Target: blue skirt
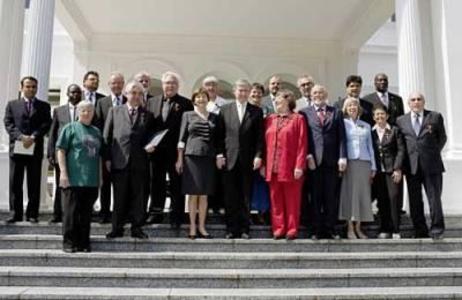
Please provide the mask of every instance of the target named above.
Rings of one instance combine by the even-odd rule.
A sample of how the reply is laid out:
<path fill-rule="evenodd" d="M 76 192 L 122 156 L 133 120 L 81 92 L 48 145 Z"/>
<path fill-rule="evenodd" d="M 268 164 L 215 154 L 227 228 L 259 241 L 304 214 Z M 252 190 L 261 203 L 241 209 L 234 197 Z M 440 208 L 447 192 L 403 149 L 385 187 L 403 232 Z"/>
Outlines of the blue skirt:
<path fill-rule="evenodd" d="M 267 183 L 264 178 L 260 174 L 258 170 L 254 172 L 254 176 L 251 200 L 251 210 L 256 210 L 260 213 L 268 212 L 270 208 L 269 189 Z"/>

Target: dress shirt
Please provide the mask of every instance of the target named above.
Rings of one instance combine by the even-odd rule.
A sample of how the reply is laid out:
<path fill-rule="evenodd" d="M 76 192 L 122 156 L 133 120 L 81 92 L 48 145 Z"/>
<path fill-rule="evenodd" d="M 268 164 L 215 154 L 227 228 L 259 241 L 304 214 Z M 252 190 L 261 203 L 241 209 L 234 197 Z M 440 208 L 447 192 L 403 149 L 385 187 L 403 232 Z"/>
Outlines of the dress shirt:
<path fill-rule="evenodd" d="M 244 117 L 247 104 L 247 101 L 246 101 L 243 103 L 239 102 L 241 101 L 236 100 L 237 110 L 240 123 L 242 123 Z"/>
<path fill-rule="evenodd" d="M 122 104 L 123 99 L 122 101 L 123 97 L 122 94 L 121 94 L 117 96 L 115 94 L 111 93 L 111 95 L 113 107 L 122 105 L 123 103 Z"/>
<path fill-rule="evenodd" d="M 77 108 L 73 104 L 69 102 L 68 104 L 69 108 L 69 110 L 70 118 L 71 122 L 76 121 Z"/>
<path fill-rule="evenodd" d="M 424 112 L 422 111 L 420 112 L 412 112 L 411 114 L 412 118 L 411 119 L 413 127 L 414 129 L 416 119 L 416 115 L 419 114 L 419 121 L 420 127 L 422 127 L 423 117 Z"/>
<path fill-rule="evenodd" d="M 388 108 L 389 104 L 389 97 L 388 92 L 380 93 L 382 92 L 377 92 L 377 94 L 383 105 Z"/>
<path fill-rule="evenodd" d="M 347 151 L 347 155 L 349 160 L 362 160 L 371 162 L 371 171 L 377 171 L 376 166 L 374 152 L 372 143 L 371 128 L 369 124 L 359 119 L 355 120 L 348 118 L 344 120 L 346 137 Z"/>
<path fill-rule="evenodd" d="M 387 122 L 385 128 L 383 128 L 377 125 L 374 125 L 373 130 L 376 130 L 377 134 L 379 138 L 380 142 L 382 142 L 383 137 L 386 131 L 387 130 L 391 130 L 391 127 Z"/>
<path fill-rule="evenodd" d="M 226 100 L 223 98 L 219 96 L 217 96 L 214 101 L 210 100 L 207 104 L 207 111 L 211 113 L 218 114 L 220 110 L 221 106 L 224 106 L 222 105 L 226 104 Z"/>
<path fill-rule="evenodd" d="M 95 105 L 96 97 L 96 92 L 92 92 L 87 90 L 85 92 L 85 99 L 89 101 L 94 105 Z"/>

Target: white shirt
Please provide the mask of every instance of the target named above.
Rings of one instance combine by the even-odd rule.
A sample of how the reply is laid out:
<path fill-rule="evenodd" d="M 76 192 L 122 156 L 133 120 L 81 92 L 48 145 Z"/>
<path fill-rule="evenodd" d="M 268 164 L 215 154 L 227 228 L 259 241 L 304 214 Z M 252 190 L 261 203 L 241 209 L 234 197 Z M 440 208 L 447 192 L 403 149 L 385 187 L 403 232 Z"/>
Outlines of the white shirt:
<path fill-rule="evenodd" d="M 373 130 L 376 130 L 377 133 L 380 141 L 381 143 L 386 130 L 391 130 L 391 126 L 387 123 L 385 127 L 386 128 L 381 128 L 380 126 L 376 125 L 374 125 Z"/>
<path fill-rule="evenodd" d="M 69 109 L 70 118 L 71 122 L 72 122 L 76 120 L 75 118 L 76 110 L 76 106 L 75 106 L 71 103 L 70 102 L 68 103 Z"/>
<path fill-rule="evenodd" d="M 237 100 L 235 100 L 236 102 L 238 115 L 240 123 L 242 123 L 242 122 L 245 112 L 247 104 L 247 101 L 246 101 L 243 103 Z"/>
<path fill-rule="evenodd" d="M 111 93 L 113 107 L 120 105 L 122 105 L 123 97 L 121 93 L 118 97 L 118 100 L 119 98 L 118 103 L 116 98 L 117 96 L 115 94 Z"/>
<path fill-rule="evenodd" d="M 227 100 L 219 96 L 217 96 L 213 102 L 211 99 L 207 104 L 207 108 L 206 106 L 207 111 L 211 113 L 218 114 L 222 105 L 226 104 Z"/>

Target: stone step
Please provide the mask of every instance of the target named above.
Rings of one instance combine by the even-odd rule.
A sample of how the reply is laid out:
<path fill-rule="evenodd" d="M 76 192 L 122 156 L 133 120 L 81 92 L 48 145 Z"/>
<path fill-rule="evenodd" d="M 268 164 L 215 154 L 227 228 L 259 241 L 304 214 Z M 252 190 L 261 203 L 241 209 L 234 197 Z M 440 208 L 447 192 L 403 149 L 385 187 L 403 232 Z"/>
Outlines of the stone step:
<path fill-rule="evenodd" d="M 160 253 L 146 252 L 107 252 L 77 253 L 71 254 L 65 253 L 60 250 L 44 250 L 14 249 L 12 250 L 0 250 L 0 266 L 70 267 L 109 268 L 148 268 L 193 269 L 342 269 L 383 268 L 462 268 L 462 252 L 366 252 L 344 253 L 333 252 L 297 253 L 245 252 L 241 253 L 229 252 L 216 253 L 212 252 L 164 252 Z"/>
<path fill-rule="evenodd" d="M 340 287 L 394 287 L 417 286 L 462 286 L 462 268 L 391 268 L 337 269 L 218 269 L 133 268 L 88 268 L 66 267 L 35 267 L 31 266 L 21 267 L 15 266 L 13 267 L 0 267 L 0 286 L 22 286 L 26 281 L 28 286 L 91 287 L 158 288 L 299 288 Z"/>
<path fill-rule="evenodd" d="M 404 287 L 384 288 L 380 287 L 366 288 L 317 288 L 283 289 L 270 288 L 260 289 L 219 289 L 203 288 L 199 289 L 163 288 L 141 288 L 137 289 L 125 288 L 94 288 L 44 287 L 22 286 L 20 287 L 0 287 L 0 298 L 7 300 L 38 300 L 81 300 L 85 299 L 102 300 L 158 300 L 162 299 L 177 300 L 196 300 L 203 299 L 226 300 L 276 300 L 280 299 L 291 300 L 363 300 L 378 299 L 401 300 L 417 299 L 422 300 L 449 300 L 462 298 L 462 287 L 446 286 Z"/>
<path fill-rule="evenodd" d="M 324 240 L 314 241 L 307 239 L 300 239 L 292 241 L 267 239 L 252 239 L 248 240 L 238 239 L 233 240 L 221 239 L 203 239 L 191 240 L 184 238 L 153 238 L 142 240 L 126 237 L 113 240 L 108 240 L 102 236 L 92 236 L 91 240 L 93 251 L 125 252 L 166 252 L 170 251 L 181 252 L 281 252 L 285 253 L 294 252 L 397 252 L 456 251 L 462 250 L 462 238 L 446 238 L 441 240 L 419 239 L 381 240 L 377 239 L 359 240 Z M 0 235 L 0 249 L 62 249 L 62 237 L 58 235 Z"/>
<path fill-rule="evenodd" d="M 46 222 L 41 222 L 37 224 L 31 224 L 28 222 L 19 222 L 15 224 L 4 224 L 0 225 L 0 235 L 13 234 L 48 234 L 60 235 L 62 232 L 62 224 L 49 224 Z M 143 226 L 143 229 L 150 237 L 187 237 L 190 228 L 186 225 L 182 225 L 179 230 L 171 229 L 170 225 L 164 224 L 156 224 L 152 225 Z M 257 225 L 253 225 L 250 232 L 252 237 L 257 238 L 272 238 L 271 230 L 269 226 Z M 207 226 L 209 233 L 216 237 L 220 238 L 224 237 L 226 233 L 225 226 L 221 224 L 211 224 Z M 92 235 L 104 235 L 111 230 L 111 226 L 108 224 L 93 223 L 91 229 Z M 448 227 L 445 232 L 445 237 L 462 237 L 462 225 L 455 224 L 451 227 Z M 378 227 L 374 224 L 364 225 L 364 230 L 367 235 L 372 238 L 376 238 L 378 231 Z M 414 233 L 411 225 L 405 225 L 401 226 L 401 237 L 408 238 L 412 237 Z M 299 238 L 309 238 L 307 231 L 301 227 Z M 126 226 L 125 233 L 129 235 L 130 231 L 129 226 Z M 341 225 L 337 230 L 342 231 Z"/>

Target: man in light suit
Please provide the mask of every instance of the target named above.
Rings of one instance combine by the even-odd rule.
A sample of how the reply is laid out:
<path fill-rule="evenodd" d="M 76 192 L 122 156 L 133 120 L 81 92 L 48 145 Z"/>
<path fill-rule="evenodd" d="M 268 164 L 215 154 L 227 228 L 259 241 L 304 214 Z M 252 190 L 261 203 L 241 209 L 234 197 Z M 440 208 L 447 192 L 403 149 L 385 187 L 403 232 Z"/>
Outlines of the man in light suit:
<path fill-rule="evenodd" d="M 27 168 L 27 178 L 28 196 L 29 200 L 26 212 L 26 220 L 32 223 L 37 223 L 38 219 L 40 200 L 40 191 L 44 136 L 48 133 L 50 127 L 51 119 L 50 104 L 36 98 L 37 88 L 38 82 L 36 78 L 28 76 L 21 79 L 21 98 L 9 101 L 5 109 L 4 124 L 9 136 L 9 142 L 10 188 L 9 192 L 10 198 L 10 211 L 11 215 L 6 223 L 13 223 L 23 220 L 23 188 L 24 172 Z M 30 147 L 34 147 L 33 154 L 29 155 L 15 153 L 15 144 L 22 143 L 23 148 L 29 149 Z"/>
<path fill-rule="evenodd" d="M 95 71 L 89 71 L 84 75 L 83 80 L 83 84 L 84 90 L 82 94 L 82 100 L 87 100 L 91 102 L 96 107 L 97 104 L 99 100 L 100 99 L 105 97 L 106 96 L 102 94 L 98 92 L 97 92 L 99 85 L 99 74 Z"/>
<path fill-rule="evenodd" d="M 218 95 L 218 79 L 214 76 L 208 76 L 203 79 L 202 86 L 207 92 L 209 96 L 209 101 L 207 105 L 207 111 L 218 115 L 219 111 L 221 107 L 222 106 L 228 102 L 227 100 Z"/>
<path fill-rule="evenodd" d="M 54 167 L 55 171 L 55 196 L 53 210 L 53 216 L 49 223 L 57 223 L 62 221 L 61 189 L 59 186 L 60 172 L 59 166 L 56 157 L 56 144 L 61 131 L 66 124 L 77 120 L 78 116 L 77 109 L 77 104 L 82 100 L 82 89 L 76 84 L 70 84 L 67 90 L 68 103 L 60 106 L 54 109 L 49 135 L 47 151 L 47 157 L 50 165 Z"/>
<path fill-rule="evenodd" d="M 143 86 L 137 82 L 133 81 L 126 85 L 127 104 L 110 108 L 106 122 L 103 135 L 106 149 L 104 157 L 105 166 L 112 175 L 114 186 L 114 209 L 112 217 L 112 231 L 105 236 L 110 239 L 123 236 L 124 225 L 128 218 L 131 222 L 131 237 L 144 239 L 148 237 L 141 229 L 145 218 L 145 189 L 149 171 L 148 154 L 155 150 L 153 146 L 145 149 L 154 133 L 154 116 L 142 106 Z"/>
<path fill-rule="evenodd" d="M 307 75 L 302 75 L 297 81 L 297 85 L 299 89 L 302 96 L 296 102 L 296 106 L 295 111 L 299 111 L 303 109 L 312 105 L 311 94 L 311 89 L 313 88 L 314 84 L 314 80 L 311 76 Z"/>
<path fill-rule="evenodd" d="M 405 140 L 407 157 L 404 170 L 406 176 L 409 195 L 410 210 L 411 218 L 413 222 L 416 238 L 421 238 L 428 237 L 428 229 L 424 214 L 424 209 L 422 197 L 422 184 L 425 189 L 430 209 L 431 220 L 430 235 L 433 239 L 442 239 L 445 228 L 441 199 L 443 182 L 442 174 L 445 170 L 441 156 L 441 152 L 445 145 L 447 138 L 443 118 L 441 114 L 437 112 L 425 109 L 425 98 L 420 92 L 413 92 L 409 97 L 408 103 L 411 111 L 397 119 L 397 125 L 400 129 Z"/>
<path fill-rule="evenodd" d="M 269 93 L 269 94 L 262 99 L 262 108 L 266 108 L 265 109 L 268 113 L 269 114 L 276 112 L 274 100 L 275 102 L 277 92 L 281 89 L 282 80 L 278 75 L 274 75 L 270 78 L 268 87 Z"/>
<path fill-rule="evenodd" d="M 108 84 L 111 92 L 110 95 L 100 99 L 97 103 L 95 112 L 96 118 L 96 126 L 103 132 L 108 113 L 111 108 L 114 107 L 123 105 L 128 100 L 122 94 L 125 82 L 124 77 L 121 73 L 116 72 L 111 74 Z M 106 168 L 103 168 L 103 176 L 102 185 L 100 189 L 100 211 L 99 215 L 101 223 L 109 223 L 111 219 L 111 214 L 110 210 L 111 202 L 111 178 L 110 174 Z"/>
<path fill-rule="evenodd" d="M 338 218 L 338 204 L 337 193 L 335 183 L 337 181 L 339 172 L 345 171 L 347 160 L 345 142 L 345 131 L 343 117 L 339 110 L 332 106 L 327 105 L 328 92 L 322 85 L 315 85 L 311 91 L 312 106 L 306 107 L 300 111 L 307 121 L 309 130 L 308 139 L 310 153 L 308 156 L 308 164 L 310 171 L 310 177 L 308 183 L 310 187 L 311 201 L 313 209 L 313 230 L 312 239 L 317 240 L 318 238 L 325 237 L 332 239 L 339 239 L 339 236 L 335 229 L 336 222 Z"/>
<path fill-rule="evenodd" d="M 169 129 L 151 157 L 151 201 L 149 207 L 148 217 L 145 223 L 160 223 L 163 218 L 163 210 L 165 206 L 167 186 L 166 175 L 168 175 L 170 182 L 169 187 L 171 202 L 170 225 L 177 230 L 184 221 L 185 213 L 185 199 L 181 192 L 181 176 L 176 172 L 175 166 L 177 159 L 177 147 L 179 136 L 182 117 L 184 112 L 193 110 L 193 106 L 190 100 L 178 94 L 179 84 L 179 76 L 173 72 L 166 72 L 161 77 L 163 91 L 162 95 L 155 96 L 148 101 L 147 108 L 154 116 L 156 124 L 156 128 L 160 130 Z"/>
<path fill-rule="evenodd" d="M 250 210 L 249 206 L 253 174 L 253 170 L 259 169 L 262 163 L 263 139 L 263 113 L 261 109 L 247 102 L 250 92 L 251 85 L 248 81 L 240 79 L 236 82 L 234 88 L 234 92 L 236 100 L 223 106 L 220 111 L 218 120 L 217 139 L 217 165 L 218 169 L 224 169 L 223 180 L 224 181 L 226 220 L 227 230 L 226 238 L 249 238 L 249 217 Z"/>

